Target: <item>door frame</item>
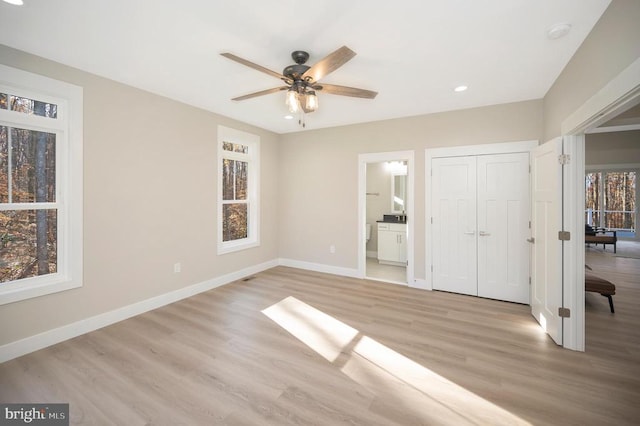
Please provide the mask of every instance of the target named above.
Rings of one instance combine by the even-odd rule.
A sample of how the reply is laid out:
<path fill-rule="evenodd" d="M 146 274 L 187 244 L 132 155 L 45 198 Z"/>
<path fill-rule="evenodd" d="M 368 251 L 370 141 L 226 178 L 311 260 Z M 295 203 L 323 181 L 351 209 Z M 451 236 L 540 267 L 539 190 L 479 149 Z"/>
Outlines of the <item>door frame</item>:
<path fill-rule="evenodd" d="M 564 143 L 564 147 L 571 159 L 565 170 L 564 201 L 565 199 L 564 229 L 571 232 L 572 238 L 564 243 L 565 251 L 564 262 L 564 306 L 571 310 L 571 317 L 563 319 L 563 347 L 578 351 L 585 351 L 584 262 L 584 233 L 582 229 L 584 221 L 584 213 L 585 133 L 608 121 L 623 111 L 640 103 L 640 57 L 616 76 L 563 120 L 560 128 Z"/>
<path fill-rule="evenodd" d="M 432 170 L 431 163 L 433 158 L 448 157 L 471 156 L 495 154 L 502 154 L 528 152 L 540 143 L 536 140 L 522 141 L 472 145 L 452 147 L 426 149 L 425 152 L 425 258 L 425 273 L 427 289 L 433 290 L 433 278 L 432 273 L 433 257 L 431 221 L 432 215 L 432 195 L 431 184 Z"/>
<path fill-rule="evenodd" d="M 365 242 L 366 230 L 366 194 L 367 172 L 367 163 L 377 163 L 389 161 L 407 161 L 407 186 L 406 190 L 408 196 L 406 212 L 407 218 L 407 286 L 412 287 L 425 288 L 415 282 L 415 264 L 414 260 L 415 240 L 415 225 L 416 221 L 415 214 L 415 156 L 414 151 L 408 150 L 406 151 L 399 151 L 358 154 L 358 245 L 358 278 L 362 279 L 366 278 L 366 246 Z"/>

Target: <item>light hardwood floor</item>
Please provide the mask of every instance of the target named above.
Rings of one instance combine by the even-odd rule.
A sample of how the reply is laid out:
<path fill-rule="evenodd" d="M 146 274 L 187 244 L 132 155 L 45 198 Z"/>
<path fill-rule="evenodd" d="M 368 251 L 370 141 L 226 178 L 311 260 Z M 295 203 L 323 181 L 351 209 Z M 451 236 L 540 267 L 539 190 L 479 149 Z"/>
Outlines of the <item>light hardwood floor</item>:
<path fill-rule="evenodd" d="M 71 424 L 254 425 L 309 425 L 528 424 L 623 425 L 640 424 L 640 259 L 589 258 L 592 268 L 617 281 L 616 315 L 609 314 L 606 297 L 587 294 L 587 353 L 578 353 L 558 348 L 537 326 L 527 306 L 446 293 L 423 291 L 400 286 L 280 267 L 265 271 L 249 281 L 239 281 L 0 365 L 0 402 L 70 402 Z"/>

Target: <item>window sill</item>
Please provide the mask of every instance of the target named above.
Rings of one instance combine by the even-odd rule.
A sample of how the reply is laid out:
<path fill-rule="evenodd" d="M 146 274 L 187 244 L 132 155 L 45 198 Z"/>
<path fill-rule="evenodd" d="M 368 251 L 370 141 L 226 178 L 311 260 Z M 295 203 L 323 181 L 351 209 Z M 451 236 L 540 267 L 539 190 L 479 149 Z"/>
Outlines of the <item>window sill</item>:
<path fill-rule="evenodd" d="M 55 293 L 81 287 L 82 283 L 78 281 L 71 280 L 59 274 L 51 274 L 51 276 L 43 277 L 35 277 L 17 281 L 6 284 L 0 284 L 0 305 L 7 304 L 23 300 Z"/>
<path fill-rule="evenodd" d="M 226 243 L 219 243 L 217 253 L 219 255 L 230 253 L 243 250 L 260 246 L 260 242 L 258 241 L 246 242 L 248 241 L 244 241 L 240 243 L 236 242 Z"/>

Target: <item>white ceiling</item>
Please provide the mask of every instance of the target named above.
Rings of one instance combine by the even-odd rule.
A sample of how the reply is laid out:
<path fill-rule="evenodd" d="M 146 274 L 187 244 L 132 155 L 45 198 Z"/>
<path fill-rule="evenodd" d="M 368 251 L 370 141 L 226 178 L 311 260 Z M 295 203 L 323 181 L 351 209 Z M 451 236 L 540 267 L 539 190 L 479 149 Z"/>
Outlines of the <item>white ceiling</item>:
<path fill-rule="evenodd" d="M 281 81 L 218 55 L 228 51 L 277 72 L 293 62 L 289 54 L 294 50 L 307 50 L 311 56 L 308 64 L 313 64 L 344 44 L 358 53 L 355 58 L 320 81 L 379 91 L 374 101 L 319 93 L 320 110 L 306 116 L 307 130 L 494 104 L 542 98 L 609 4 L 611 0 L 322 0 L 314 2 L 295 0 L 179 0 L 25 0 L 22 8 L 0 2 L 0 43 L 280 133 L 300 131 L 297 120 L 285 120 L 284 92 L 234 103 L 230 98 L 282 85 Z M 546 37 L 547 29 L 559 22 L 571 23 L 573 29 L 567 36 L 553 41 Z M 453 88 L 464 83 L 470 89 L 456 94 Z"/>

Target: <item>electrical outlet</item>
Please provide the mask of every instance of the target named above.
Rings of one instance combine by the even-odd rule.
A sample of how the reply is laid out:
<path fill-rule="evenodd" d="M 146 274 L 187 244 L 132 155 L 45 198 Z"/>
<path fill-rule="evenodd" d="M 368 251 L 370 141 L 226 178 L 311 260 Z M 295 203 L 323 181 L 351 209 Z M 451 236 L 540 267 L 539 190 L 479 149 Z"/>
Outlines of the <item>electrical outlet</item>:
<path fill-rule="evenodd" d="M 330 253 L 334 254 L 336 251 L 335 245 L 330 245 L 329 250 Z"/>
<path fill-rule="evenodd" d="M 181 262 L 180 264 L 179 262 L 174 264 L 174 273 L 180 273 L 181 271 Z"/>

